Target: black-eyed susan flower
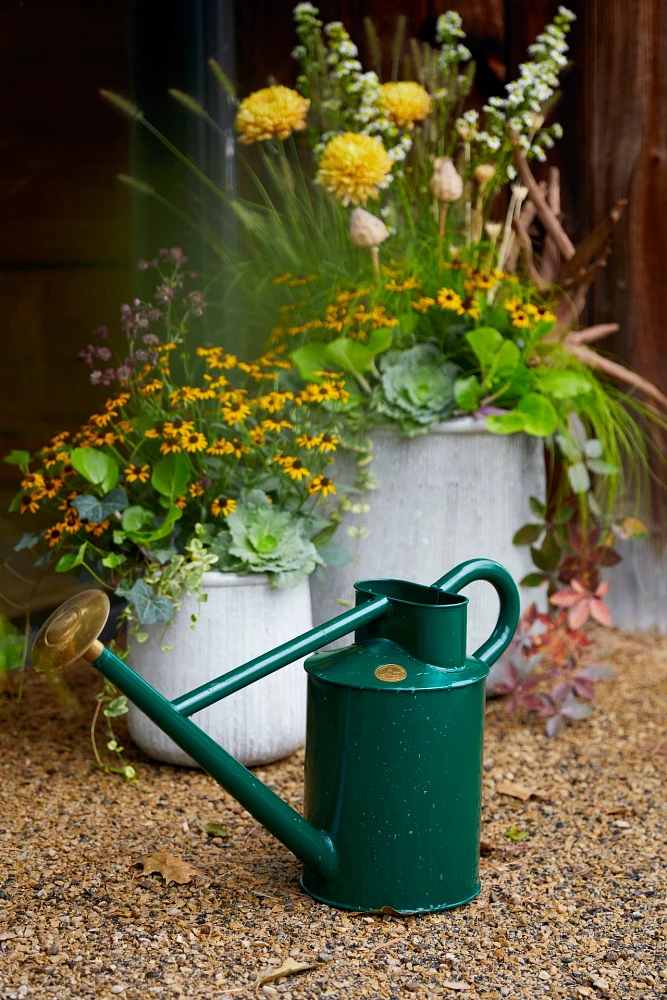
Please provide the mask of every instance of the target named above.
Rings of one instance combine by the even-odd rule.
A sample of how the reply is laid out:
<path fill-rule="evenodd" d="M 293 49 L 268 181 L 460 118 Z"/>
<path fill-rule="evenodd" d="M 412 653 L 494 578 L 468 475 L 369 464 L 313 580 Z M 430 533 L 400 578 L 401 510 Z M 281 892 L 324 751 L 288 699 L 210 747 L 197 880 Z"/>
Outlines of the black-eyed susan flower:
<path fill-rule="evenodd" d="M 39 503 L 37 497 L 33 494 L 29 494 L 24 496 L 20 503 L 19 510 L 22 515 L 27 512 L 36 513 L 39 509 Z"/>
<path fill-rule="evenodd" d="M 65 525 L 62 523 L 56 523 L 47 530 L 44 535 L 45 539 L 48 543 L 49 547 L 54 547 L 60 543 L 63 539 L 65 530 Z"/>
<path fill-rule="evenodd" d="M 469 296 L 461 302 L 456 311 L 458 315 L 466 315 L 475 320 L 479 319 L 481 307 L 475 299 Z"/>
<path fill-rule="evenodd" d="M 322 453 L 334 452 L 339 444 L 339 438 L 333 433 L 328 432 L 320 435 L 319 446 L 319 451 Z"/>
<path fill-rule="evenodd" d="M 161 432 L 164 437 L 178 437 L 194 431 L 194 421 L 186 421 L 181 418 L 176 418 L 172 421 L 167 421 L 162 425 Z"/>
<path fill-rule="evenodd" d="M 510 296 L 504 300 L 503 306 L 507 311 L 512 312 L 518 309 L 524 308 L 524 304 L 520 297 L 514 296 Z"/>
<path fill-rule="evenodd" d="M 44 486 L 44 477 L 38 473 L 31 473 L 24 477 L 24 478 L 21 482 L 21 488 L 27 492 L 40 489 Z"/>
<path fill-rule="evenodd" d="M 275 85 L 254 92 L 242 101 L 237 114 L 235 123 L 240 143 L 249 144 L 276 138 L 285 140 L 294 132 L 306 128 L 306 116 L 310 106 L 310 101 L 294 90 L 285 86 Z"/>
<path fill-rule="evenodd" d="M 336 495 L 336 490 L 332 480 L 320 473 L 319 475 L 315 476 L 308 485 L 308 492 L 312 495 L 320 494 L 324 498 L 331 494 L 332 495 Z"/>
<path fill-rule="evenodd" d="M 534 318 L 535 322 L 556 322 L 556 315 L 546 306 L 539 306 L 532 304 L 526 304 L 524 307 L 524 311 Z"/>
<path fill-rule="evenodd" d="M 180 453 L 182 449 L 178 439 L 174 438 L 169 438 L 160 445 L 160 453 L 163 455 L 167 455 L 173 453 Z"/>
<path fill-rule="evenodd" d="M 200 483 L 193 483 L 188 486 L 188 492 L 191 497 L 195 498 L 204 495 L 204 486 Z"/>
<path fill-rule="evenodd" d="M 147 396 L 157 394 L 163 387 L 163 382 L 158 379 L 154 379 L 137 387 L 139 394 Z"/>
<path fill-rule="evenodd" d="M 510 316 L 512 325 L 516 328 L 522 329 L 529 328 L 532 322 L 530 314 L 524 309 L 518 308 L 511 312 Z"/>
<path fill-rule="evenodd" d="M 100 537 L 111 527 L 109 519 L 106 519 L 101 522 L 95 522 L 91 521 L 85 522 L 84 526 L 86 532 L 91 534 L 98 539 Z"/>
<path fill-rule="evenodd" d="M 222 417 L 229 426 L 235 426 L 244 422 L 251 412 L 251 406 L 244 400 L 237 400 L 224 404 L 221 408 Z"/>
<path fill-rule="evenodd" d="M 179 509 L 183 510 L 187 505 L 187 499 L 185 495 L 180 495 L 175 498 L 174 502 L 174 506 L 175 506 Z"/>
<path fill-rule="evenodd" d="M 442 287 L 437 294 L 437 301 L 441 308 L 453 311 L 457 311 L 461 305 L 462 301 L 460 296 L 453 289 Z"/>
<path fill-rule="evenodd" d="M 268 417 L 261 422 L 261 428 L 265 431 L 279 433 L 285 429 L 292 429 L 293 425 L 290 421 L 282 420 L 278 421 Z"/>
<path fill-rule="evenodd" d="M 132 483 L 138 481 L 145 484 L 150 478 L 150 467 L 147 463 L 141 467 L 131 462 L 124 471 L 125 479 L 128 483 Z"/>
<path fill-rule="evenodd" d="M 270 413 L 276 413 L 281 411 L 285 406 L 288 400 L 294 400 L 294 393 L 288 391 L 284 392 L 275 391 L 264 395 L 260 396 L 258 400 L 258 404 L 260 408 L 265 410 Z"/>
<path fill-rule="evenodd" d="M 299 482 L 303 479 L 310 477 L 311 473 L 299 458 L 290 456 L 281 463 L 283 471 L 286 474 L 292 479 Z"/>
<path fill-rule="evenodd" d="M 300 447 L 310 450 L 319 446 L 321 439 L 318 435 L 314 435 L 309 433 L 304 433 L 296 438 L 296 444 Z"/>
<path fill-rule="evenodd" d="M 45 497 L 51 499 L 55 498 L 63 485 L 63 481 L 62 478 L 56 477 L 45 477 L 41 488 L 37 494 L 41 498 Z"/>
<path fill-rule="evenodd" d="M 217 497 L 211 504 L 211 512 L 215 517 L 222 516 L 227 517 L 236 511 L 236 500 L 228 497 Z"/>
<path fill-rule="evenodd" d="M 320 184 L 339 198 L 344 206 L 351 204 L 365 204 L 369 198 L 377 198 L 380 185 L 385 183 L 392 169 L 393 161 L 380 140 L 362 133 L 347 133 L 336 136 L 329 141 L 321 156 L 317 179 Z"/>
<path fill-rule="evenodd" d="M 92 414 L 89 421 L 97 427 L 105 427 L 118 415 L 117 411 L 113 409 L 109 409 L 104 412 Z"/>
<path fill-rule="evenodd" d="M 411 302 L 411 307 L 417 311 L 424 313 L 430 308 L 435 305 L 436 300 L 428 296 L 421 296 L 419 299 Z"/>
<path fill-rule="evenodd" d="M 392 279 L 384 285 L 386 291 L 399 293 L 409 290 L 418 289 L 421 285 L 421 281 L 413 277 L 410 277 L 401 282 L 397 282 L 393 279 Z"/>
<path fill-rule="evenodd" d="M 264 428 L 260 425 L 249 430 L 249 435 L 254 445 L 261 448 L 266 442 L 266 438 Z"/>
<path fill-rule="evenodd" d="M 203 452 L 208 446 L 208 442 L 205 436 L 200 432 L 193 431 L 188 434 L 181 436 L 180 441 L 181 445 L 186 452 L 193 453 Z"/>

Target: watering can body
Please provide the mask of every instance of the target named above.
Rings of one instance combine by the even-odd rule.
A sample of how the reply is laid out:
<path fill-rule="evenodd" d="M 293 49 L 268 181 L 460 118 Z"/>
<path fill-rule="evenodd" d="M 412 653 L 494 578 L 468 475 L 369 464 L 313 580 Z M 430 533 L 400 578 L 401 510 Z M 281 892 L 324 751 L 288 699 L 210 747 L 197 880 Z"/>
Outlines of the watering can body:
<path fill-rule="evenodd" d="M 490 667 L 509 644 L 519 619 L 518 591 L 508 572 L 491 560 L 479 559 L 466 562 L 429 587 L 396 580 L 361 581 L 356 584 L 356 607 L 332 620 L 172 701 L 166 699 L 96 639 L 83 655 L 305 863 L 301 883 L 310 896 L 334 906 L 359 911 L 425 912 L 458 906 L 476 895 L 480 887 L 478 872 L 485 681 Z M 308 675 L 308 714 L 305 765 L 305 816 L 301 816 L 203 732 L 189 716 L 241 688 L 353 631 L 355 641 L 347 648 L 315 653 L 304 663 Z M 500 597 L 500 615 L 492 635 L 470 658 L 465 656 L 467 603 L 458 591 L 475 580 L 488 580 Z M 64 606 L 42 627 L 42 647 L 47 647 L 51 633 L 60 643 L 74 612 Z"/>

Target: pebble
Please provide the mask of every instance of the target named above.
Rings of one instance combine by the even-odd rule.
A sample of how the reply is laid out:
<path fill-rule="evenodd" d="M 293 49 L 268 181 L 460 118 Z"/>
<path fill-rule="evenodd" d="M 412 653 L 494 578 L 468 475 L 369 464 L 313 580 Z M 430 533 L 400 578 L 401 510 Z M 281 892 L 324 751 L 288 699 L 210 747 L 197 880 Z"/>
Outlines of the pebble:
<path fill-rule="evenodd" d="M 124 985 L 117 984 L 110 987 L 110 992 L 113 994 L 120 994 L 124 992 L 126 988 Z"/>
<path fill-rule="evenodd" d="M 544 981 L 547 981 L 551 979 L 549 972 L 545 970 L 541 970 L 538 974 L 538 978 Z"/>

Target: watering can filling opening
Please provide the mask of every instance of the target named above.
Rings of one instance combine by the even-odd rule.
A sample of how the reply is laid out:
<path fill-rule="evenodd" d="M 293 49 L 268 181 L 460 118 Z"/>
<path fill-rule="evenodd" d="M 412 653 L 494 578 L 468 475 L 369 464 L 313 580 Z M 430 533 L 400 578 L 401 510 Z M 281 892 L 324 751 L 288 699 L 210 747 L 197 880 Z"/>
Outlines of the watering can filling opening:
<path fill-rule="evenodd" d="M 355 590 L 361 594 L 366 594 L 372 597 L 386 597 L 393 603 L 403 604 L 420 607 L 426 606 L 447 607 L 462 607 L 470 603 L 467 597 L 440 590 L 433 586 L 428 586 L 397 579 L 369 579 L 358 581 L 355 585 Z"/>

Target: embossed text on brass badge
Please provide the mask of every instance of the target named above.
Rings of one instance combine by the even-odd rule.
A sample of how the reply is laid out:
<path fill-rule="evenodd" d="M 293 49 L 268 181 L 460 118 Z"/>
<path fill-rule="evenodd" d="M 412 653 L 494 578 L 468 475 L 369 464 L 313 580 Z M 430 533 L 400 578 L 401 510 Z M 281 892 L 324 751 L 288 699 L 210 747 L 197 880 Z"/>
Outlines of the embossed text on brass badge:
<path fill-rule="evenodd" d="M 379 666 L 374 672 L 375 677 L 382 681 L 391 683 L 403 680 L 407 675 L 407 671 L 401 665 L 393 663 L 389 663 Z"/>

